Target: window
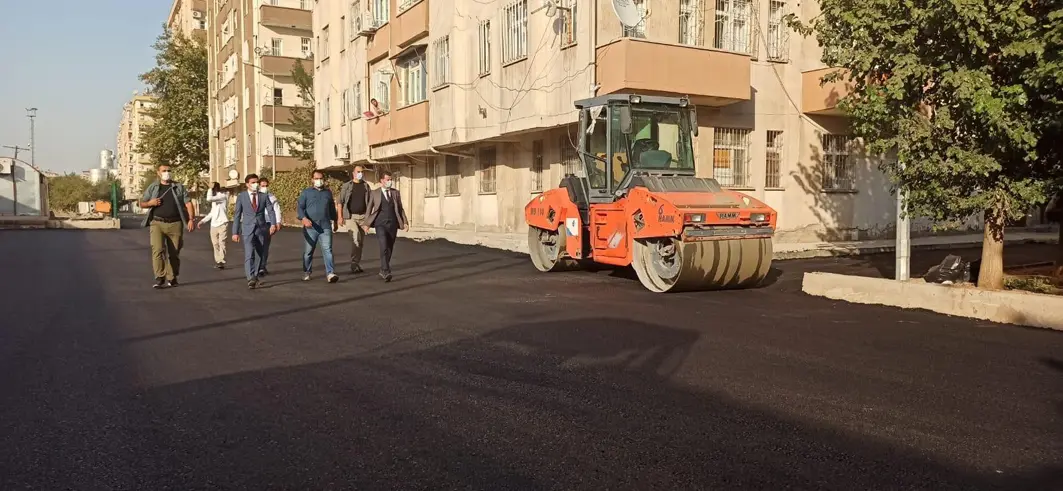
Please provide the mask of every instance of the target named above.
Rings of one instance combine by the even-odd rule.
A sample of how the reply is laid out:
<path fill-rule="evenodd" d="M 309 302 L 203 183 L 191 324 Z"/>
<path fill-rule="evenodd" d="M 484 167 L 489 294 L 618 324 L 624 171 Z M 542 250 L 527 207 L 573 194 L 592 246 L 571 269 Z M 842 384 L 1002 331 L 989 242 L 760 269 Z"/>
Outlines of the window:
<path fill-rule="evenodd" d="M 703 36 L 703 13 L 704 7 L 703 0 L 680 0 L 679 5 L 679 43 L 687 45 L 700 46 L 704 45 Z"/>
<path fill-rule="evenodd" d="M 372 10 L 373 18 L 378 27 L 383 25 L 389 21 L 390 9 L 390 0 L 372 0 Z"/>
<path fill-rule="evenodd" d="M 399 59 L 397 64 L 402 76 L 402 100 L 404 106 L 415 104 L 427 100 L 426 83 L 426 78 L 427 74 L 425 60 L 425 53 L 423 49 L 419 49 L 410 55 Z"/>
<path fill-rule="evenodd" d="M 433 74 L 434 80 L 433 87 L 441 87 L 450 83 L 450 63 L 449 34 L 436 40 L 433 44 L 434 61 L 433 70 Z"/>
<path fill-rule="evenodd" d="M 786 14 L 785 9 L 786 5 L 784 1 L 771 0 L 769 6 L 769 12 L 767 36 L 767 56 L 770 61 L 784 62 L 788 61 L 788 34 L 789 30 L 783 24 L 783 18 Z"/>
<path fill-rule="evenodd" d="M 446 174 L 445 187 L 444 191 L 446 195 L 460 195 L 460 190 L 459 188 L 461 171 L 458 157 L 449 155 L 445 157 L 445 172 Z"/>
<path fill-rule="evenodd" d="M 355 1 L 350 4 L 348 16 L 350 27 L 350 40 L 354 40 L 356 38 L 362 27 L 361 22 L 361 14 L 360 1 Z"/>
<path fill-rule="evenodd" d="M 326 96 L 322 110 L 322 128 L 327 131 L 330 127 L 331 120 L 330 115 L 331 105 L 330 96 Z"/>
<path fill-rule="evenodd" d="M 854 167 L 851 156 L 852 138 L 846 135 L 822 135 L 821 140 L 823 151 L 823 171 L 822 186 L 824 191 L 848 191 L 855 190 Z"/>
<path fill-rule="evenodd" d="M 534 140 L 532 148 L 532 159 L 531 174 L 532 192 L 543 191 L 544 176 L 543 140 Z"/>
<path fill-rule="evenodd" d="M 527 58 L 527 48 L 528 36 L 527 0 L 518 0 L 509 4 L 503 8 L 502 16 L 503 20 L 502 59 L 503 65 Z"/>
<path fill-rule="evenodd" d="M 281 38 L 271 38 L 271 45 L 270 54 L 273 56 L 282 56 L 282 49 L 283 43 Z"/>
<path fill-rule="evenodd" d="M 486 194 L 495 193 L 496 185 L 496 149 L 494 146 L 481 149 L 479 157 L 479 162 L 480 166 L 479 173 L 479 192 Z"/>
<path fill-rule="evenodd" d="M 559 136 L 559 149 L 563 175 L 583 176 L 584 171 L 576 148 L 576 144 L 568 133 Z"/>
<path fill-rule="evenodd" d="M 561 47 L 566 47 L 576 44 L 577 40 L 576 33 L 577 7 L 576 0 L 559 0 L 559 6 L 563 8 L 557 11 L 557 15 L 561 20 L 561 31 L 560 35 L 561 43 Z"/>
<path fill-rule="evenodd" d="M 321 40 L 320 53 L 319 53 L 322 60 L 327 59 L 329 56 L 330 51 L 329 38 L 329 26 L 324 26 L 322 29 Z"/>
<path fill-rule="evenodd" d="M 752 7 L 751 0 L 716 0 L 715 42 L 714 47 L 718 49 L 749 54 L 753 54 L 752 37 Z"/>
<path fill-rule="evenodd" d="M 274 137 L 274 155 L 279 156 L 286 156 L 288 153 L 285 144 L 285 137 Z"/>
<path fill-rule="evenodd" d="M 274 88 L 272 98 L 272 105 L 277 106 L 284 106 L 283 89 L 281 88 Z"/>
<path fill-rule="evenodd" d="M 300 0 L 300 8 L 303 10 L 311 10 L 310 0 Z"/>
<path fill-rule="evenodd" d="M 197 21 L 196 19 L 196 25 L 198 29 L 205 30 L 207 27 L 206 21 L 202 19 L 198 19 Z"/>
<path fill-rule="evenodd" d="M 352 110 L 351 119 L 356 119 L 361 117 L 363 111 L 362 98 L 362 88 L 361 81 L 354 82 L 352 93 Z"/>
<path fill-rule="evenodd" d="M 723 187 L 749 187 L 750 134 L 750 130 L 730 128 L 716 128 L 714 132 L 714 143 L 713 176 Z"/>
<path fill-rule="evenodd" d="M 379 111 L 386 113 L 389 109 L 390 95 L 391 79 L 391 75 L 380 72 L 376 72 L 372 92 L 372 98 L 378 102 L 379 106 Z M 376 108 L 370 107 L 369 110 L 375 110 Z"/>
<path fill-rule="evenodd" d="M 341 94 L 341 125 L 345 125 L 348 119 L 349 103 L 350 105 L 349 97 L 350 93 L 349 89 L 344 89 Z"/>
<path fill-rule="evenodd" d="M 312 42 L 310 38 L 303 37 L 305 38 L 301 38 L 301 52 L 304 58 L 308 58 L 311 53 L 311 44 Z"/>
<path fill-rule="evenodd" d="M 783 157 L 783 131 L 767 131 L 766 148 L 765 175 L 765 188 L 781 188 L 781 168 Z"/>
<path fill-rule="evenodd" d="M 639 23 L 632 27 L 622 26 L 622 37 L 641 38 L 646 38 L 645 27 L 645 19 L 647 16 L 647 7 L 648 0 L 631 0 L 638 12 L 641 19 Z"/>
<path fill-rule="evenodd" d="M 491 70 L 491 27 L 490 20 L 484 20 L 479 23 L 478 32 L 479 68 L 479 75 L 482 76 L 489 74 Z"/>
<path fill-rule="evenodd" d="M 273 6 L 279 6 L 280 4 L 280 0 L 269 0 L 268 3 Z"/>
<path fill-rule="evenodd" d="M 438 196 L 438 164 L 435 162 L 430 160 L 426 165 L 426 196 Z"/>

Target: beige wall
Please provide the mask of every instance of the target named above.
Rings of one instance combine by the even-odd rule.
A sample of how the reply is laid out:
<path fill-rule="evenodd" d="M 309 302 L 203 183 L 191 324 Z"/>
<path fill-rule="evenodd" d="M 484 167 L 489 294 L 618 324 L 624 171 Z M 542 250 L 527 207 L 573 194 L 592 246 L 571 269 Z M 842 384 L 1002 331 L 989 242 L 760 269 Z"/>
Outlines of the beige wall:
<path fill-rule="evenodd" d="M 208 18 L 207 44 L 210 75 L 209 84 L 208 111 L 210 122 L 210 179 L 229 187 L 241 185 L 245 176 L 275 166 L 278 171 L 290 170 L 301 164 L 289 155 L 291 149 L 275 147 L 275 138 L 293 135 L 289 119 L 293 107 L 299 104 L 298 92 L 290 74 L 293 64 L 303 62 L 302 39 L 312 37 L 310 25 L 312 1 L 286 0 L 275 6 L 259 0 L 205 0 Z M 234 101 L 235 117 L 226 123 L 224 113 L 227 102 Z M 225 76 L 226 62 L 231 59 L 235 64 L 230 76 Z M 281 89 L 281 105 L 274 105 L 274 89 Z M 272 39 L 281 40 L 280 52 L 274 54 Z M 230 179 L 228 173 L 236 170 L 236 179 Z M 260 47 L 260 55 L 254 52 Z"/>
<path fill-rule="evenodd" d="M 151 96 L 137 95 L 124 105 L 116 139 L 115 163 L 118 178 L 125 194 L 128 198 L 139 197 L 140 190 L 140 177 L 144 170 L 149 169 L 153 163 L 149 154 L 138 153 L 137 148 L 142 138 L 143 133 L 152 121 L 146 112 L 154 103 L 155 99 Z"/>
<path fill-rule="evenodd" d="M 207 10 L 207 0 L 173 0 L 167 22 L 167 26 L 172 30 L 176 32 L 180 32 L 188 37 L 205 37 L 208 19 Z"/>
<path fill-rule="evenodd" d="M 715 131 L 748 131 L 749 144 L 741 178 L 730 184 L 779 209 L 779 240 L 810 241 L 889 236 L 893 228 L 895 203 L 876 160 L 851 155 L 853 189 L 824 190 L 825 169 L 821 136 L 847 134 L 847 122 L 835 105 L 846 92 L 845 83 L 819 87 L 819 78 L 826 73 L 815 41 L 772 26 L 773 3 L 769 0 L 755 0 L 744 28 L 738 25 L 733 36 L 717 36 L 716 1 L 704 0 L 682 32 L 679 1 L 649 0 L 650 17 L 627 38 L 608 0 L 576 1 L 574 37 L 566 39 L 562 12 L 548 19 L 537 0 L 528 1 L 527 56 L 505 64 L 502 58 L 503 8 L 509 1 L 473 0 L 421 0 L 402 13 L 391 0 L 388 22 L 363 37 L 344 29 L 354 41 L 340 43 L 338 25 L 350 15 L 347 1 L 319 0 L 314 17 L 315 47 L 325 25 L 330 26 L 331 52 L 315 61 L 317 101 L 324 104 L 327 93 L 332 106 L 328 129 L 319 121 L 317 143 L 319 167 L 349 166 L 354 163 L 388 165 L 404 173 L 413 196 L 413 218 L 418 225 L 512 232 L 524 230 L 523 205 L 533 196 L 532 149 L 535 140 L 542 140 L 546 188 L 557 186 L 562 174 L 560 137 L 579 119 L 572 102 L 592 95 L 597 83 L 598 94 L 631 91 L 689 96 L 698 105 L 700 134 L 694 143 L 699 175 L 725 180 L 714 168 Z M 342 93 L 361 81 L 361 107 L 367 110 L 376 71 L 391 70 L 389 112 L 379 117 L 341 116 Z M 417 47 L 427 48 L 427 101 L 405 108 L 401 106 L 402 73 L 397 56 Z M 488 145 L 497 148 L 495 191 L 480 192 L 479 151 Z M 445 153 L 460 155 L 460 194 L 445 196 Z M 491 58 L 488 73 L 481 73 L 478 54 L 480 22 L 491 23 Z M 768 132 L 782 132 L 778 179 L 768 179 Z M 805 20 L 819 14 L 816 3 L 788 0 L 775 19 L 792 12 Z M 446 35 L 449 46 L 449 79 L 440 81 L 435 47 Z M 437 171 L 439 196 L 427 196 L 430 167 Z M 350 145 L 350 159 L 337 158 L 333 151 L 335 144 Z M 928 221 L 916 220 L 915 234 L 930 228 Z M 361 10 L 370 12 L 370 0 L 360 0 Z"/>

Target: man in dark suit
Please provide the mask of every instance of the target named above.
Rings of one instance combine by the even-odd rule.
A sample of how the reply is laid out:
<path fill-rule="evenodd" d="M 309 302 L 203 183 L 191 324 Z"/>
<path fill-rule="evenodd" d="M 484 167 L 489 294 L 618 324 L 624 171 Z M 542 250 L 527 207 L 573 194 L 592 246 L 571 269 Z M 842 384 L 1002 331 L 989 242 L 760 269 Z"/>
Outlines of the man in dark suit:
<path fill-rule="evenodd" d="M 366 215 L 361 225 L 363 230 L 368 232 L 369 227 L 374 227 L 378 241 L 380 254 L 380 276 L 386 281 L 392 281 L 390 263 L 393 247 L 397 237 L 398 230 L 408 231 L 409 226 L 398 190 L 393 188 L 393 180 L 391 171 L 383 170 L 380 176 L 380 188 L 372 191 L 370 197 Z"/>
<path fill-rule="evenodd" d="M 260 282 L 258 276 L 266 242 L 268 237 L 276 232 L 278 220 L 268 194 L 259 191 L 258 175 L 250 174 L 245 177 L 247 192 L 240 193 L 237 197 L 235 205 L 232 229 L 232 239 L 235 243 L 243 240 L 245 256 L 245 272 L 248 282 L 248 288 L 256 288 Z"/>

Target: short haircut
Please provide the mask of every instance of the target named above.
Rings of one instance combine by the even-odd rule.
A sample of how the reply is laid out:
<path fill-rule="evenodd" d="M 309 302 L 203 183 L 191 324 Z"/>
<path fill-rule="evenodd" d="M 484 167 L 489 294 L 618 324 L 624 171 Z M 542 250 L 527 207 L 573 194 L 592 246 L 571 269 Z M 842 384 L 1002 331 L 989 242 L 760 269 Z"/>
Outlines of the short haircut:
<path fill-rule="evenodd" d="M 312 173 L 312 177 L 315 176 L 320 175 L 323 179 L 324 177 L 324 172 L 320 170 L 314 170 Z"/>
<path fill-rule="evenodd" d="M 258 179 L 258 178 L 257 174 L 251 173 L 253 174 L 248 174 L 245 178 L 245 184 L 250 182 L 251 179 Z"/>
<path fill-rule="evenodd" d="M 160 169 L 163 167 L 170 167 L 170 165 L 166 163 L 159 163 L 156 165 L 156 169 Z"/>
<path fill-rule="evenodd" d="M 392 177 L 393 175 L 391 171 L 389 170 L 383 170 L 382 172 L 381 170 L 380 178 L 382 179 L 385 177 Z"/>
<path fill-rule="evenodd" d="M 258 179 L 260 183 L 266 183 L 268 184 L 270 182 L 268 178 L 266 177 L 262 177 Z"/>

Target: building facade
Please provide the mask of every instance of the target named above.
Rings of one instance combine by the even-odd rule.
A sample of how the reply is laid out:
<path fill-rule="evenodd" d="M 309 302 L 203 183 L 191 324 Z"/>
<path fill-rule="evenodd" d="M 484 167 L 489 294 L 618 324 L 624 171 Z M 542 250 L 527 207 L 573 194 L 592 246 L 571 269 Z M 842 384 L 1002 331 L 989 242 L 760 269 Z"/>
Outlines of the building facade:
<path fill-rule="evenodd" d="M 777 241 L 801 242 L 885 237 L 893 233 L 896 205 L 877 160 L 862 156 L 836 103 L 848 93 L 845 83 L 819 84 L 826 73 L 816 41 L 792 34 L 783 19 L 790 12 L 806 20 L 819 15 L 817 3 L 792 0 L 632 0 L 642 19 L 632 27 L 622 25 L 609 0 L 319 0 L 314 14 L 316 126 L 316 160 L 320 169 L 360 164 L 399 172 L 414 225 L 502 232 L 524 231 L 523 207 L 536 193 L 557 186 L 565 173 L 583 173 L 575 147 L 579 140 L 574 100 L 615 93 L 688 96 L 697 107 L 699 134 L 693 141 L 697 173 L 764 201 L 779 211 Z M 929 228 L 929 223 L 914 220 L 913 234 Z"/>
<path fill-rule="evenodd" d="M 117 135 L 114 160 L 114 167 L 125 197 L 138 197 L 141 191 L 140 180 L 144 172 L 151 169 L 152 160 L 149 154 L 138 152 L 138 146 L 147 127 L 153 122 L 151 118 L 146 111 L 155 106 L 155 98 L 147 95 L 135 95 L 132 99 L 124 105 Z"/>
<path fill-rule="evenodd" d="M 181 32 L 184 36 L 192 38 L 198 38 L 205 41 L 206 30 L 207 26 L 207 11 L 206 0 L 173 0 L 167 20 L 167 27 L 174 32 Z"/>
<path fill-rule="evenodd" d="M 290 120 L 293 109 L 304 104 L 291 74 L 294 64 L 301 62 L 309 74 L 312 70 L 309 61 L 313 57 L 312 38 L 312 10 L 315 0 L 206 0 L 208 18 L 207 25 L 208 66 L 210 71 L 208 104 L 210 131 L 210 179 L 230 188 L 240 185 L 247 174 L 290 170 L 304 164 L 290 154 L 286 138 L 296 136 Z"/>
<path fill-rule="evenodd" d="M 0 157 L 0 216 L 49 216 L 47 193 L 47 177 L 44 173 L 27 162 L 12 158 Z"/>

